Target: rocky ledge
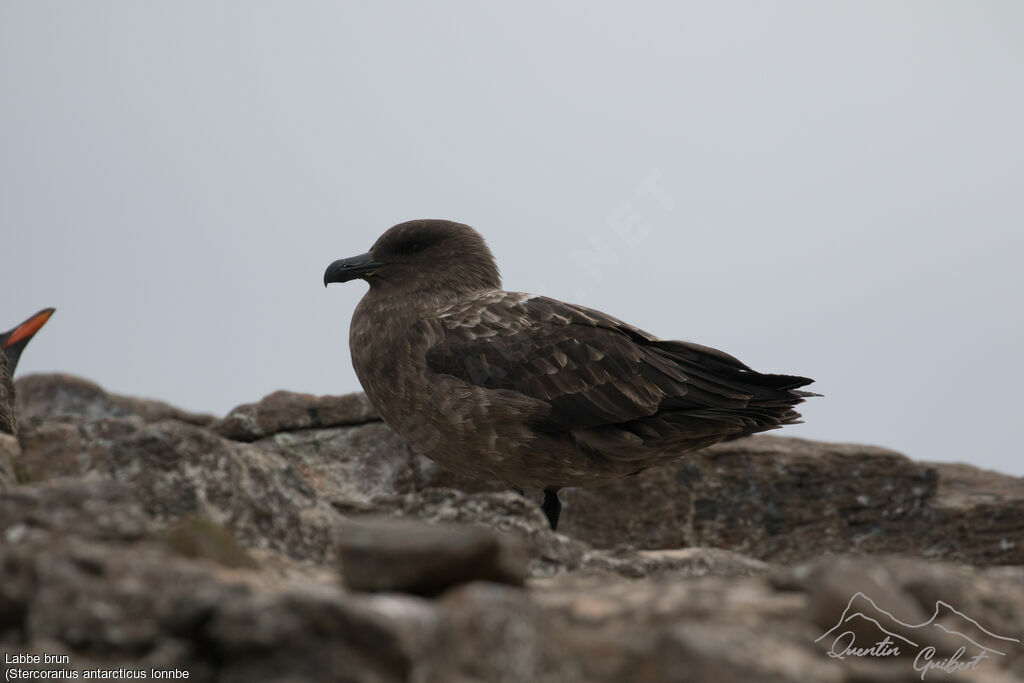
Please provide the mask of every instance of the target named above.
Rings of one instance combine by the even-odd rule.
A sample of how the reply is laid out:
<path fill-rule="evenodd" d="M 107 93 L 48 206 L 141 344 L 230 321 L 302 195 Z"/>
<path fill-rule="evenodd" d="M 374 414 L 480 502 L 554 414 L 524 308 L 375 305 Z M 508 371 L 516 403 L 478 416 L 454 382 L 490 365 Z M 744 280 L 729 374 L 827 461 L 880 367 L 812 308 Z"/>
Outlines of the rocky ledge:
<path fill-rule="evenodd" d="M 173 677 L 204 681 L 795 681 L 1024 680 L 1024 480 L 960 465 L 915 462 L 888 449 L 761 436 L 726 443 L 604 489 L 563 491 L 563 527 L 550 532 L 536 502 L 489 482 L 466 481 L 409 452 L 360 395 L 326 398 L 280 391 L 217 420 L 156 402 L 110 395 L 95 384 L 69 376 L 37 375 L 16 382 L 19 436 L 0 435 L 0 637 L 8 674 L 48 670 Z"/>

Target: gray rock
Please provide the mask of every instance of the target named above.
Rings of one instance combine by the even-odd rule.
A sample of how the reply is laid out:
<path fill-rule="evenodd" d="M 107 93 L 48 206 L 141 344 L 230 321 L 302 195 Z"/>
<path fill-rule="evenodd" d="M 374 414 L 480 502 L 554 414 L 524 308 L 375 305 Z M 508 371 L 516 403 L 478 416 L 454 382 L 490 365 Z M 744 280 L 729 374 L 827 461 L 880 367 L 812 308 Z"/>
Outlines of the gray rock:
<path fill-rule="evenodd" d="M 222 435 L 239 441 L 252 441 L 280 432 L 361 424 L 380 420 L 363 392 L 339 396 L 316 396 L 286 391 L 278 391 L 265 396 L 260 402 L 240 405 L 231 410 L 227 416 L 213 424 L 212 429 Z"/>
<path fill-rule="evenodd" d="M 889 539 L 887 549 L 891 552 L 906 552 L 899 542 L 901 535 L 914 540 L 922 555 L 982 565 L 1005 564 L 1024 564 L 1024 479 L 961 464 L 931 463 L 938 476 L 938 489 L 935 497 L 913 515 L 906 531 Z"/>
<path fill-rule="evenodd" d="M 401 618 L 406 611 L 416 614 L 415 608 L 402 611 L 402 602 L 390 613 L 376 603 L 363 601 L 341 593 L 337 589 L 306 585 L 291 585 L 281 588 L 261 588 L 236 597 L 209 595 L 196 606 L 197 613 L 192 620 L 212 665 L 218 665 L 217 681 L 319 681 L 332 680 L 373 683 L 410 680 L 415 661 L 403 636 L 405 629 L 395 622 L 394 612 Z"/>
<path fill-rule="evenodd" d="M 772 562 L 795 562 L 826 553 L 856 552 L 899 552 L 989 564 L 1024 563 L 1024 479 L 958 466 L 917 463 L 897 453 L 880 448 L 766 436 L 757 436 L 717 445 L 691 455 L 672 467 L 654 468 L 609 487 L 564 490 L 563 532 L 600 547 L 613 547 L 624 540 L 641 548 L 668 548 L 693 545 L 726 548 Z"/>
<path fill-rule="evenodd" d="M 417 659 L 412 680 L 445 681 L 495 681 L 499 682 L 534 681 L 540 682 L 599 680 L 573 677 L 569 675 L 580 653 L 562 647 L 567 643 L 548 621 L 556 616 L 555 612 L 547 610 L 537 602 L 535 593 L 495 583 L 473 583 L 451 591 L 436 601 L 434 613 L 436 621 L 427 641 L 428 646 Z"/>
<path fill-rule="evenodd" d="M 60 477 L 97 477 L 121 482 L 129 487 L 135 500 L 153 520 L 164 523 L 199 514 L 225 526 L 245 547 L 270 549 L 298 559 L 328 560 L 334 556 L 333 534 L 342 517 L 326 502 L 319 499 L 309 483 L 292 464 L 275 452 L 225 439 L 209 430 L 174 420 L 147 423 L 138 417 L 85 420 L 73 418 L 52 419 L 25 430 L 19 463 L 27 480 L 34 482 Z"/>
<path fill-rule="evenodd" d="M 832 627 L 848 607 L 851 614 L 861 613 L 874 619 L 890 631 L 911 638 L 923 646 L 934 646 L 939 655 L 949 656 L 965 642 L 940 628 L 908 629 L 903 625 L 925 623 L 935 613 L 938 622 L 983 644 L 1015 653 L 1011 660 L 1024 667 L 1024 653 L 1019 644 L 994 641 L 979 625 L 993 633 L 1008 635 L 1024 641 L 1021 631 L 1024 626 L 1024 566 L 981 568 L 892 556 L 838 556 L 780 569 L 770 577 L 771 583 L 781 590 L 798 591 L 807 595 L 806 616 L 822 631 Z M 862 620 L 850 620 L 843 628 L 857 634 L 859 642 L 874 642 L 880 635 L 875 624 Z M 977 623 L 958 618 L 939 603 L 951 605 Z M 831 638 L 820 643 L 824 648 L 831 644 Z"/>
<path fill-rule="evenodd" d="M 0 491 L 3 491 L 13 486 L 17 481 L 16 463 L 21 453 L 20 445 L 16 438 L 10 434 L 0 432 Z"/>
<path fill-rule="evenodd" d="M 242 568 L 258 568 L 258 563 L 237 541 L 228 529 L 200 514 L 180 519 L 164 530 L 162 536 L 169 547 L 174 551 L 186 557 L 207 559 L 227 567 Z"/>
<path fill-rule="evenodd" d="M 489 581 L 521 586 L 526 578 L 526 551 L 516 537 L 469 525 L 443 525 L 401 520 L 377 519 L 346 523 L 342 528 L 339 546 L 344 585 L 352 589 L 367 591 L 399 591 L 428 596 L 436 595 L 454 586 L 472 581 Z"/>
<path fill-rule="evenodd" d="M 551 531 L 547 522 L 536 502 L 512 492 L 467 494 L 453 489 L 429 489 L 394 500 L 394 513 L 436 523 L 452 523 L 475 524 L 518 537 L 529 548 L 529 573 L 534 576 L 545 576 L 581 567 L 588 548 L 586 544 Z"/>
<path fill-rule="evenodd" d="M 122 396 L 109 393 L 96 383 L 80 378 L 63 374 L 30 374 L 16 380 L 17 394 L 17 411 L 22 421 L 37 421 L 57 417 L 77 417 L 89 419 L 136 416 L 148 421 L 171 419 L 197 425 L 209 425 L 215 420 L 213 416 L 188 412 L 175 407 L 161 401 Z"/>
<path fill-rule="evenodd" d="M 159 527 L 146 514 L 130 486 L 109 480 L 97 479 L 62 478 L 37 484 L 18 486 L 0 496 L 0 526 L 6 542 L 15 543 L 34 538 L 44 540 L 55 537 L 74 537 L 103 542 L 127 543 L 144 539 Z"/>
<path fill-rule="evenodd" d="M 8 652 L 66 652 L 75 668 L 175 668 L 190 672 L 189 680 L 206 681 L 405 681 L 414 665 L 401 637 L 406 629 L 383 609 L 349 597 L 331 585 L 268 582 L 252 571 L 225 570 L 215 565 L 168 554 L 160 544 L 139 543 L 128 546 L 92 544 L 73 537 L 60 543 L 24 542 L 0 546 L 0 648 Z"/>
<path fill-rule="evenodd" d="M 809 588 L 780 587 L 762 577 L 664 577 L 639 581 L 613 576 L 573 573 L 532 581 L 526 589 L 474 581 L 430 601 L 393 594 L 348 594 L 335 585 L 310 578 L 275 580 L 253 570 L 235 570 L 167 554 L 160 546 L 140 541 L 131 545 L 97 544 L 72 536 L 60 544 L 41 538 L 0 545 L 0 600 L 4 600 L 0 646 L 10 651 L 53 651 L 54 642 L 80 667 L 87 664 L 176 667 L 191 671 L 190 680 L 521 681 L 741 681 L 920 680 L 908 657 L 857 661 L 832 659 L 815 640 L 824 630 L 813 619 L 813 578 L 851 560 L 828 557 L 795 569 Z M 965 612 L 994 632 L 1019 632 L 1024 626 L 1024 585 L 1020 569 L 975 569 L 925 561 L 878 558 L 868 570 L 886 572 L 896 592 L 918 598 L 913 591 L 943 591 L 955 585 L 982 598 Z M 1024 654 L 1019 650 L 985 663 L 981 674 L 1011 680 L 1022 673 Z"/>
<path fill-rule="evenodd" d="M 767 630 L 764 621 L 756 625 L 715 623 L 710 629 L 705 623 L 684 621 L 660 634 L 649 650 L 640 656 L 639 661 L 631 662 L 624 673 L 636 669 L 643 673 L 630 680 L 653 683 L 671 680 L 720 681 L 755 681 L 766 683 L 840 682 L 848 680 L 843 671 L 825 658 L 810 652 L 796 639 L 780 638 L 779 632 Z M 680 678 L 685 669 L 685 679 Z"/>
<path fill-rule="evenodd" d="M 317 495 L 343 509 L 373 509 L 375 499 L 411 493 L 415 488 L 414 458 L 394 433 L 380 421 L 346 428 L 314 429 L 278 433 L 254 443 L 255 447 L 278 456 L 292 465 L 310 485 Z"/>
<path fill-rule="evenodd" d="M 587 569 L 598 569 L 617 573 L 623 576 L 634 578 L 652 578 L 666 576 L 681 578 L 692 578 L 706 576 L 717 576 L 726 577 L 763 575 L 773 571 L 773 566 L 738 553 L 716 548 L 689 548 L 637 551 L 629 547 L 611 551 L 591 550 L 584 555 L 582 566 Z"/>
<path fill-rule="evenodd" d="M 76 668 L 184 668 L 195 681 L 749 681 L 920 681 L 912 651 L 891 657 L 829 657 L 829 639 L 817 641 L 859 591 L 905 623 L 929 617 L 941 600 L 994 634 L 1024 637 L 1023 480 L 960 465 L 917 463 L 886 450 L 765 437 L 732 442 L 604 490 L 564 490 L 563 534 L 550 531 L 534 497 L 525 498 L 492 482 L 466 481 L 409 452 L 382 423 L 313 427 L 299 419 L 264 420 L 265 435 L 247 444 L 166 413 L 117 401 L 76 380 L 58 382 L 14 437 L 0 441 L 0 606 L 0 651 L 67 654 Z M 340 578 L 361 571 L 365 582 L 414 575 L 436 565 L 449 580 L 497 537 L 517 540 L 529 557 L 522 587 L 479 580 L 458 584 L 430 600 L 406 593 L 349 591 Z M 340 561 L 341 528 L 380 517 L 404 519 L 401 534 L 368 533 L 360 543 L 368 562 Z M 1024 681 L 1024 649 L 1017 643 L 956 680 Z M 917 638 L 943 657 L 960 643 L 936 627 Z M 936 620 L 981 642 L 989 636 L 945 609 Z M 863 621 L 850 631 L 867 645 L 877 634 Z M 454 571 L 442 558 L 468 556 Z M 435 526 L 460 525 L 453 533 Z"/>
<path fill-rule="evenodd" d="M 595 489 L 575 489 L 565 492 L 565 532 L 605 548 L 627 539 L 641 548 L 662 548 L 697 545 L 726 548 L 768 560 L 797 560 L 829 551 L 838 552 L 871 539 L 879 525 L 901 521 L 935 494 L 937 477 L 931 468 L 913 462 L 898 453 L 871 447 L 811 442 L 799 439 L 759 436 L 729 442 L 695 453 L 673 467 L 648 470 L 612 486 Z"/>

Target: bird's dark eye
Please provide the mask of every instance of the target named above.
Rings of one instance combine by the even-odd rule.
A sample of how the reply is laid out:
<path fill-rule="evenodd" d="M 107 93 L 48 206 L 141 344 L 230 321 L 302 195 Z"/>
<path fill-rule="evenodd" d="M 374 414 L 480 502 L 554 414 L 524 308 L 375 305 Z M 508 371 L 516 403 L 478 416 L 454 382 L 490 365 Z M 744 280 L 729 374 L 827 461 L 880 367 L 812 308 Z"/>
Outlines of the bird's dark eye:
<path fill-rule="evenodd" d="M 426 237 L 418 237 L 401 242 L 395 247 L 395 253 L 400 254 L 413 254 L 421 252 L 434 244 L 438 240 L 432 239 L 428 236 Z"/>
<path fill-rule="evenodd" d="M 393 252 L 397 255 L 408 255 L 417 253 L 422 251 L 424 244 L 420 241 L 416 241 L 411 240 L 407 241 L 401 242 L 395 246 Z"/>
<path fill-rule="evenodd" d="M 419 229 L 404 229 L 394 230 L 386 234 L 373 246 L 372 251 L 382 256 L 387 255 L 395 257 L 411 257 L 426 252 L 430 252 L 435 246 L 444 241 L 445 237 L 443 231 L 427 229 L 422 226 L 412 226 Z"/>

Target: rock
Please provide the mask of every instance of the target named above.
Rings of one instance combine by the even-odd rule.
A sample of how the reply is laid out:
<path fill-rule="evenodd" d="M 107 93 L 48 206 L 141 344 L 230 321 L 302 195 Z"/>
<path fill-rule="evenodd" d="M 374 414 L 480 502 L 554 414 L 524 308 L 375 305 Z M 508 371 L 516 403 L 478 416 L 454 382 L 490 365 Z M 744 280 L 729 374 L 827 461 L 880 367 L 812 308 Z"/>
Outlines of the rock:
<path fill-rule="evenodd" d="M 394 432 L 380 421 L 340 428 L 311 429 L 277 433 L 253 443 L 259 447 L 279 454 L 293 464 L 319 495 L 342 511 L 356 512 L 379 507 L 385 499 L 433 488 L 453 488 L 467 492 L 503 491 L 508 489 L 499 483 L 474 481 L 443 469 L 422 456 L 411 454 Z"/>
<path fill-rule="evenodd" d="M 380 507 L 405 516 L 410 516 L 433 523 L 452 523 L 475 524 L 518 537 L 529 550 L 529 571 L 532 576 L 545 576 L 581 567 L 588 548 L 585 544 L 550 530 L 547 521 L 536 502 L 512 492 L 467 494 L 453 489 L 435 489 L 431 488 L 393 501 L 394 508 L 383 500 Z"/>
<path fill-rule="evenodd" d="M 779 589 L 801 591 L 808 595 L 807 617 L 823 631 L 835 626 L 846 610 L 851 616 L 859 613 L 870 617 L 890 631 L 915 640 L 920 647 L 908 651 L 915 654 L 921 647 L 933 646 L 939 655 L 951 655 L 965 642 L 958 636 L 950 637 L 952 631 L 999 650 L 1013 650 L 1024 656 L 1018 644 L 991 638 L 991 633 L 1007 635 L 1022 641 L 1020 614 L 1024 609 L 1024 566 L 980 568 L 948 563 L 930 563 L 920 560 L 893 556 L 875 557 L 839 556 L 778 570 L 770 579 Z M 873 642 L 881 636 L 877 623 L 852 619 L 842 627 L 857 634 L 857 642 Z M 947 628 L 908 628 L 906 624 L 929 624 L 932 619 Z M 832 636 L 820 642 L 823 647 L 831 646 Z M 954 613 L 950 607 L 968 616 L 970 621 Z"/>
<path fill-rule="evenodd" d="M 292 464 L 275 452 L 225 439 L 209 430 L 174 420 L 147 423 L 138 417 L 85 420 L 65 417 L 47 421 L 24 431 L 19 462 L 28 481 L 37 482 L 63 476 L 108 478 L 128 485 L 136 501 L 153 520 L 164 523 L 199 514 L 227 527 L 246 547 L 266 548 L 300 559 L 328 560 L 333 557 L 335 530 L 342 517 L 327 503 L 318 498 L 313 489 Z"/>
<path fill-rule="evenodd" d="M 13 486 L 18 480 L 16 469 L 16 463 L 21 453 L 20 444 L 13 435 L 5 433 L 0 433 L 0 491 L 3 491 Z"/>
<path fill-rule="evenodd" d="M 959 464 L 930 464 L 938 474 L 938 490 L 936 496 L 912 517 L 912 523 L 906 534 L 917 541 L 923 555 L 981 565 L 1006 564 L 1024 564 L 1024 479 Z M 904 552 L 896 538 L 890 538 L 890 552 Z"/>
<path fill-rule="evenodd" d="M 206 645 L 211 664 L 222 663 L 216 677 L 217 681 L 321 681 L 325 680 L 385 682 L 410 680 L 415 662 L 402 636 L 404 630 L 386 610 L 390 607 L 402 617 L 407 612 L 419 616 L 414 608 L 391 601 L 384 606 L 351 598 L 334 589 L 323 589 L 313 586 L 289 586 L 282 590 L 257 590 L 239 599 L 212 599 L 213 612 L 208 621 L 199 625 L 200 635 Z"/>
<path fill-rule="evenodd" d="M 410 455 L 401 440 L 381 422 L 350 426 L 350 428 L 312 429 L 290 432 L 281 432 L 256 442 L 254 446 L 287 460 L 320 497 L 342 508 L 364 508 L 373 506 L 373 501 L 378 498 L 411 493 L 415 487 L 414 456 Z"/>
<path fill-rule="evenodd" d="M 652 469 L 611 486 L 595 489 L 575 489 L 565 492 L 565 532 L 601 547 L 610 547 L 626 538 L 641 548 L 665 548 L 694 545 L 726 548 L 767 560 L 794 561 L 871 542 L 881 524 L 899 523 L 936 493 L 936 472 L 892 451 L 870 447 L 810 442 L 798 439 L 762 436 L 731 441 L 693 454 L 676 465 Z"/>
<path fill-rule="evenodd" d="M 400 681 L 494 680 L 781 681 L 919 680 L 910 657 L 833 659 L 823 644 L 814 642 L 824 629 L 812 620 L 811 580 L 850 558 L 824 558 L 795 570 L 809 588 L 779 587 L 765 577 L 666 577 L 641 581 L 570 573 L 531 582 L 527 589 L 480 581 L 456 588 L 431 601 L 393 594 L 348 594 L 335 585 L 307 580 L 269 581 L 258 572 L 232 570 L 166 554 L 155 544 L 94 546 L 75 536 L 60 544 L 39 539 L 0 546 L 0 599 L 15 600 L 0 612 L 9 626 L 0 641 L 8 651 L 45 651 L 43 643 L 59 643 L 75 664 L 177 667 L 191 672 L 190 681 L 337 680 Z M 1020 571 L 980 570 L 923 561 L 880 558 L 870 569 L 886 571 L 898 592 L 959 586 L 982 596 L 1001 596 L 969 615 L 990 630 L 1024 628 L 1024 590 Z M 984 663 L 983 672 L 1013 680 L 1024 663 L 1019 650 Z M 24 642 L 9 640 L 14 632 L 24 633 Z"/>
<path fill-rule="evenodd" d="M 833 444 L 769 436 L 756 436 L 717 445 L 693 454 L 678 464 L 648 470 L 609 487 L 564 490 L 563 531 L 599 547 L 613 547 L 624 539 L 641 548 L 668 548 L 694 545 L 726 548 L 772 562 L 795 562 L 826 553 L 857 552 L 899 552 L 989 564 L 1024 563 L 1024 479 L 962 467 L 917 463 L 895 452 L 867 446 Z"/>
<path fill-rule="evenodd" d="M 566 641 L 545 622 L 553 615 L 536 602 L 533 595 L 517 588 L 493 583 L 473 583 L 450 591 L 435 602 L 434 612 L 436 621 L 427 641 L 428 647 L 417 659 L 411 680 L 450 681 L 530 681 L 545 682 L 587 680 L 566 675 L 580 653 L 560 648 Z"/>
<path fill-rule="evenodd" d="M 316 396 L 286 391 L 278 391 L 266 396 L 257 403 L 244 404 L 232 409 L 226 417 L 213 424 L 212 429 L 223 436 L 240 441 L 252 441 L 281 432 L 361 424 L 380 420 L 364 393 L 354 393 L 341 396 Z"/>
<path fill-rule="evenodd" d="M 908 627 L 907 624 L 922 624 L 928 620 L 931 613 L 900 586 L 891 573 L 877 562 L 868 563 L 852 558 L 841 558 L 829 565 L 816 567 L 809 588 L 808 616 L 823 632 L 836 628 L 825 638 L 825 644 L 831 644 L 848 633 L 850 639 L 860 643 L 874 643 L 886 633 L 894 634 L 894 647 L 901 647 L 906 655 L 913 649 L 900 639 L 912 640 L 915 646 L 933 646 L 944 656 L 951 656 L 960 644 L 949 634 L 937 629 L 925 630 Z"/>
<path fill-rule="evenodd" d="M 472 581 L 489 581 L 521 586 L 526 578 L 526 555 L 524 547 L 515 537 L 468 525 L 439 525 L 408 521 L 378 519 L 347 523 L 343 526 L 339 544 L 344 584 L 351 589 L 367 591 L 399 591 L 428 596 L 436 595 L 454 586 Z"/>
<path fill-rule="evenodd" d="M 216 419 L 212 416 L 187 412 L 160 401 L 109 394 L 96 383 L 77 377 L 61 374 L 32 374 L 20 378 L 16 381 L 17 393 L 17 411 L 22 421 L 37 421 L 57 417 L 78 417 L 90 419 L 137 416 L 149 422 L 165 419 L 171 419 L 197 425 L 209 425 Z"/>
<path fill-rule="evenodd" d="M 56 537 L 73 537 L 103 542 L 128 543 L 144 539 L 159 526 L 146 515 L 130 486 L 107 480 L 65 478 L 28 486 L 18 486 L 0 496 L 0 528 L 4 535 L 3 540 L 11 544 L 33 539 L 43 541 Z"/>
<path fill-rule="evenodd" d="M 414 455 L 379 421 L 318 427 L 292 410 L 320 398 L 284 399 L 285 413 L 252 418 L 259 427 L 233 439 L 158 404 L 111 396 L 94 385 L 71 377 L 31 396 L 18 438 L 0 435 L 0 650 L 10 653 L 67 654 L 71 663 L 25 667 L 188 670 L 192 681 L 663 681 L 921 681 L 915 662 L 974 656 L 990 648 L 974 670 L 959 671 L 955 680 L 1024 681 L 1023 480 L 962 465 L 918 463 L 885 449 L 763 437 L 733 441 L 601 490 L 563 490 L 563 524 L 558 534 L 548 528 L 534 491 L 524 497 L 493 482 L 468 481 Z M 856 612 L 885 624 L 890 638 L 907 638 L 899 653 L 867 652 L 887 635 Z M 428 599 L 411 593 L 350 591 L 342 582 L 357 577 L 353 586 L 441 593 Z M 506 543 L 520 546 L 527 557 L 506 567 Z M 851 637 L 864 653 L 842 652 Z M 931 669 L 925 680 L 944 678 L 944 671 Z"/>
<path fill-rule="evenodd" d="M 227 567 L 242 568 L 255 568 L 259 566 L 255 560 L 236 540 L 226 528 L 201 515 L 182 518 L 168 527 L 164 534 L 167 544 L 176 552 L 186 557 L 208 559 Z"/>
<path fill-rule="evenodd" d="M 800 643 L 780 639 L 778 632 L 768 631 L 763 623 L 755 626 L 744 624 L 716 624 L 712 629 L 701 623 L 684 622 L 661 634 L 648 651 L 643 653 L 637 662 L 631 663 L 624 672 L 636 669 L 642 673 L 630 679 L 634 681 L 655 683 L 671 679 L 685 669 L 687 679 L 701 681 L 755 681 L 768 683 L 839 682 L 847 680 L 841 669 L 825 659 L 810 652 Z"/>
<path fill-rule="evenodd" d="M 188 672 L 190 681 L 316 681 L 320 680 L 405 681 L 413 664 L 401 638 L 403 630 L 385 610 L 344 595 L 339 589 L 307 583 L 271 584 L 252 572 L 227 571 L 213 565 L 167 554 L 160 545 L 141 543 L 131 547 L 99 546 L 73 538 L 61 544 L 17 544 L 0 546 L 0 602 L 6 601 L 0 622 L 7 622 L 0 645 L 6 652 L 54 652 L 56 643 L 75 668 L 177 669 Z M 13 633 L 24 633 L 22 643 L 12 640 Z"/>
<path fill-rule="evenodd" d="M 771 565 L 737 553 L 716 548 L 682 548 L 678 549 L 637 551 L 627 548 L 612 552 L 590 551 L 584 556 L 582 566 L 588 569 L 600 569 L 633 578 L 649 578 L 667 576 L 691 578 L 705 576 L 749 576 L 767 574 L 774 570 Z"/>

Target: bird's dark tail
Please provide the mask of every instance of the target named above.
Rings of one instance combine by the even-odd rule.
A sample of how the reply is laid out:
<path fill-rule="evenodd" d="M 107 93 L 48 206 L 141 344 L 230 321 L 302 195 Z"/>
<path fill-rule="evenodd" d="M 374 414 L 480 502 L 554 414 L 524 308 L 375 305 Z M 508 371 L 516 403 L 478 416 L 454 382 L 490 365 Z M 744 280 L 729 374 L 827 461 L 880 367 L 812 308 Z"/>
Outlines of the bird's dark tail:
<path fill-rule="evenodd" d="M 732 439 L 801 422 L 801 415 L 795 408 L 807 398 L 821 395 L 799 389 L 810 384 L 815 380 L 800 376 L 759 373 L 732 356 L 716 349 L 687 342 L 660 341 L 652 344 L 663 358 L 669 359 L 685 376 L 689 391 L 683 396 L 666 399 L 660 407 L 664 411 L 677 412 L 688 419 L 704 419 L 718 423 L 730 433 L 726 438 Z"/>

